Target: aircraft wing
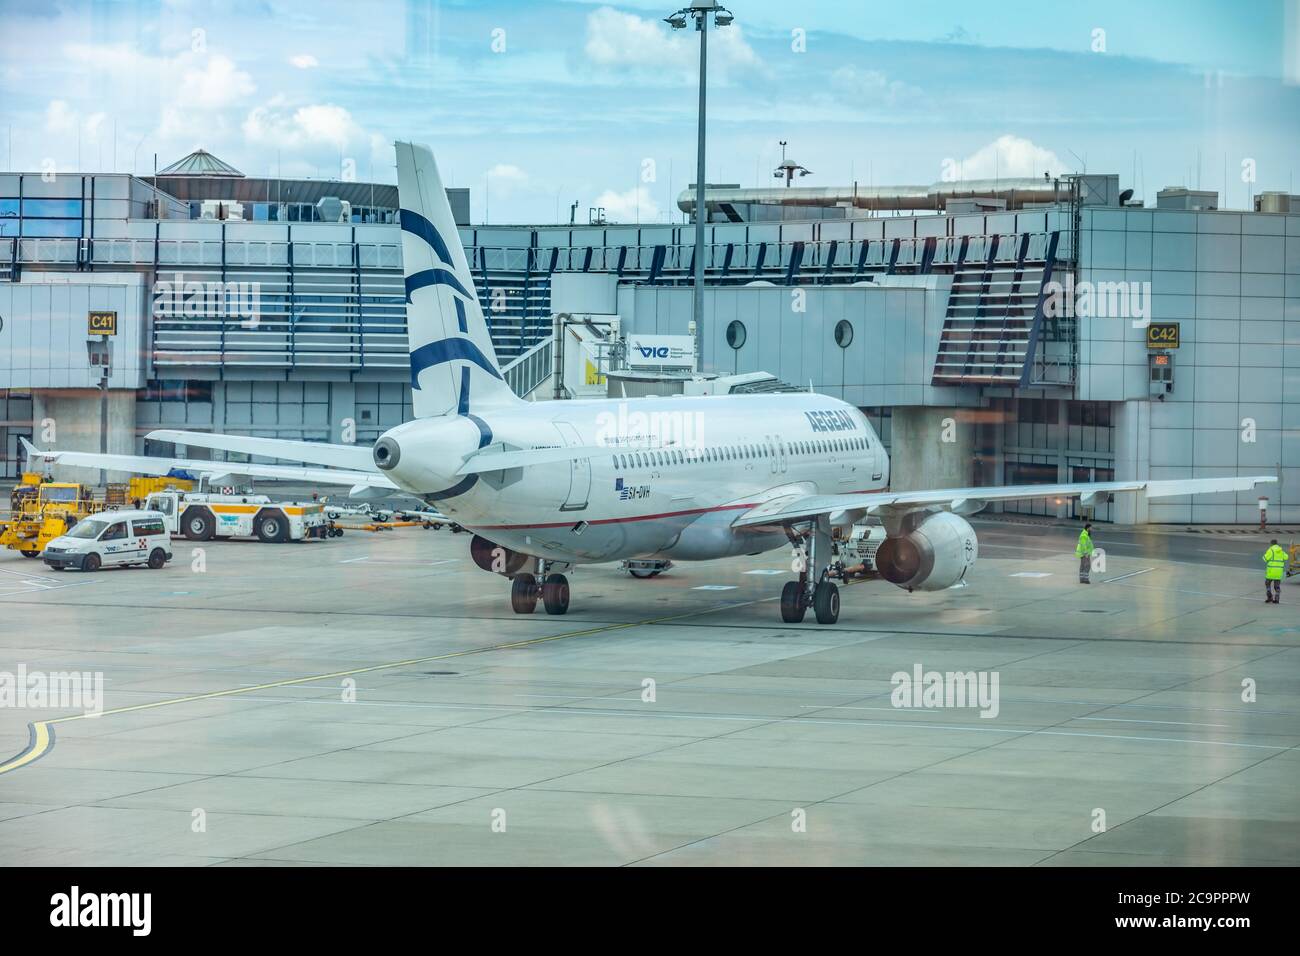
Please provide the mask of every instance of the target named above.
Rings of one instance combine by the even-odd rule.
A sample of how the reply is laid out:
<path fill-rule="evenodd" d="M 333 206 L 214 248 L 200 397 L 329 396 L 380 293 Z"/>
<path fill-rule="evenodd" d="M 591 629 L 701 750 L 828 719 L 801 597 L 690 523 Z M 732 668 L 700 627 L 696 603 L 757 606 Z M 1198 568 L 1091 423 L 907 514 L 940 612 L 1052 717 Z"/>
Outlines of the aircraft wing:
<path fill-rule="evenodd" d="M 300 462 L 305 462 L 366 472 L 376 472 L 370 447 L 208 433 L 166 429 L 159 429 L 148 433 L 145 438 L 191 446 Z"/>
<path fill-rule="evenodd" d="M 1149 498 L 1250 490 L 1259 484 L 1277 482 L 1274 476 L 1250 476 L 1195 479 L 978 487 L 901 492 L 880 492 L 855 494 L 783 496 L 761 504 L 745 512 L 733 522 L 733 527 L 742 528 L 763 525 L 779 525 L 840 512 L 848 513 L 851 521 L 866 515 L 899 515 L 918 510 L 937 509 L 962 514 L 974 514 L 991 502 L 1040 498 L 1079 498 L 1086 504 L 1096 503 L 1103 495 L 1144 491 Z"/>
<path fill-rule="evenodd" d="M 211 461 L 66 451 L 42 451 L 22 438 L 24 449 L 31 458 L 66 465 L 136 473 L 146 475 L 165 476 L 173 470 L 181 470 L 208 477 L 210 481 L 229 476 L 244 476 L 318 484 L 347 485 L 354 495 L 373 489 L 389 492 L 398 490 L 396 485 L 378 472 L 366 472 L 337 469 Z"/>

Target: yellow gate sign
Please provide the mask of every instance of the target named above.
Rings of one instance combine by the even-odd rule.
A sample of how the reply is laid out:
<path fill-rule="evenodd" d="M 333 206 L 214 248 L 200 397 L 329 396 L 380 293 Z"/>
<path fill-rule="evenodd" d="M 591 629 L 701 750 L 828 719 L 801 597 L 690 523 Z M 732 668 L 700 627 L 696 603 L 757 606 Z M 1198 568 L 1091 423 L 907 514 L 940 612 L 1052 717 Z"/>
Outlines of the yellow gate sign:
<path fill-rule="evenodd" d="M 88 316 L 88 333 L 92 335 L 112 336 L 116 335 L 117 315 L 116 311 L 89 311 Z"/>
<path fill-rule="evenodd" d="M 1146 343 L 1148 349 L 1178 349 L 1180 342 L 1180 323 L 1174 322 L 1172 323 L 1150 323 L 1147 327 L 1147 336 Z"/>

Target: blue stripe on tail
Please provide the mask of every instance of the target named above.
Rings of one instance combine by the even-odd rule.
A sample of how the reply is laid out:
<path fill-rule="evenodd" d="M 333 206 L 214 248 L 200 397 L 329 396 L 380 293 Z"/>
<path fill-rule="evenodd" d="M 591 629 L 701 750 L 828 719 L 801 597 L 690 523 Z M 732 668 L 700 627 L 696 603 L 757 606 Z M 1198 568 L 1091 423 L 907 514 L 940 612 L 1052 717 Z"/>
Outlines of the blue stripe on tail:
<path fill-rule="evenodd" d="M 430 286 L 446 285 L 468 299 L 471 295 L 451 271 L 438 268 L 425 270 L 405 278 L 406 303 L 412 303 L 412 294 L 419 289 Z"/>
<path fill-rule="evenodd" d="M 400 228 L 422 239 L 431 246 L 440 261 L 450 266 L 455 265 L 445 242 L 430 221 L 421 215 L 411 210 L 405 209 L 399 209 L 399 216 Z"/>
<path fill-rule="evenodd" d="M 419 390 L 418 378 L 421 372 L 430 367 L 456 360 L 464 360 L 473 363 L 494 377 L 500 379 L 501 375 L 471 340 L 458 338 L 448 338 L 429 343 L 410 352 L 411 370 L 411 384 L 413 389 Z"/>

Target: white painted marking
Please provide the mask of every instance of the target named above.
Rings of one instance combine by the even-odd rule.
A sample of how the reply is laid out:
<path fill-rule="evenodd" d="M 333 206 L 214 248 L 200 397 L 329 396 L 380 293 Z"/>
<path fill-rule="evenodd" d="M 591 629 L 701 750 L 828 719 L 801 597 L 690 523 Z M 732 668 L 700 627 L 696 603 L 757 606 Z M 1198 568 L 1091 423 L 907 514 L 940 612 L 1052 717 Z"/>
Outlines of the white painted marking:
<path fill-rule="evenodd" d="M 1232 594 L 1165 587 L 1151 587 L 1140 585 L 1127 584 L 1128 587 L 1145 590 L 1156 590 L 1164 593 L 1171 592 L 1189 594 L 1202 597 L 1211 596 L 1229 599 L 1249 601 L 1256 604 L 1259 598 Z M 1105 581 L 1100 583 L 1109 583 Z"/>
<path fill-rule="evenodd" d="M 1021 551 L 1029 551 L 1057 555 L 1069 553 L 1063 548 L 1051 549 L 1017 545 L 1008 545 L 986 542 L 982 540 L 979 543 L 980 550 L 991 548 Z"/>
<path fill-rule="evenodd" d="M 692 588 L 693 590 L 722 591 L 736 589 L 737 586 L 721 585 L 705 585 Z"/>
<path fill-rule="evenodd" d="M 90 581 L 82 581 L 64 584 L 7 588 L 0 591 L 0 597 L 16 596 L 21 594 L 42 593 L 52 590 L 56 590 L 88 585 L 95 582 Z"/>
<path fill-rule="evenodd" d="M 375 558 L 367 556 L 343 560 L 338 563 L 354 563 L 365 561 L 373 564 L 390 565 L 406 565 L 424 567 L 431 567 L 453 563 L 458 563 L 460 559 L 445 559 L 433 561 Z"/>
<path fill-rule="evenodd" d="M 1129 578 L 1150 572 L 1156 569 L 1153 568 L 1146 568 L 1117 577 L 1104 579 L 1099 583 L 1111 583 L 1124 580 Z"/>
<path fill-rule="evenodd" d="M 782 570 L 766 569 L 757 569 L 743 572 L 748 575 L 779 575 L 788 573 Z"/>
<path fill-rule="evenodd" d="M 1052 576 L 1050 572 L 1017 572 L 1008 576 L 1019 578 L 1044 578 Z"/>
<path fill-rule="evenodd" d="M 583 717 L 621 717 L 655 719 L 746 722 L 755 724 L 788 723 L 832 726 L 836 727 L 857 726 L 915 730 L 932 730 L 1024 736 L 1074 737 L 1125 741 L 1207 745 L 1208 746 L 1279 751 L 1292 750 L 1291 746 L 1258 744 L 1188 738 L 1172 738 L 1049 730 L 1006 729 L 959 725 L 945 725 L 913 720 L 884 720 L 824 719 L 803 716 L 775 717 L 769 715 L 707 714 L 655 711 L 648 709 L 609 709 L 593 708 L 571 709 L 558 706 L 542 710 L 501 705 L 452 703 L 417 703 L 378 701 L 345 703 L 332 694 L 327 698 L 297 698 L 254 696 L 242 696 L 231 700 L 356 707 L 360 706 L 401 707 Z"/>
<path fill-rule="evenodd" d="M 640 697 L 627 698 L 617 697 L 608 697 L 597 695 L 558 695 L 536 694 L 516 694 L 512 696 L 523 698 L 556 699 L 579 700 L 612 701 L 626 701 L 637 702 L 642 701 Z"/>
<path fill-rule="evenodd" d="M 1213 723 L 1201 723 L 1178 721 L 1168 721 L 1114 718 L 1105 717 L 1081 717 L 1073 719 L 1078 720 L 1151 724 L 1159 724 L 1189 726 L 1229 728 L 1233 725 Z"/>

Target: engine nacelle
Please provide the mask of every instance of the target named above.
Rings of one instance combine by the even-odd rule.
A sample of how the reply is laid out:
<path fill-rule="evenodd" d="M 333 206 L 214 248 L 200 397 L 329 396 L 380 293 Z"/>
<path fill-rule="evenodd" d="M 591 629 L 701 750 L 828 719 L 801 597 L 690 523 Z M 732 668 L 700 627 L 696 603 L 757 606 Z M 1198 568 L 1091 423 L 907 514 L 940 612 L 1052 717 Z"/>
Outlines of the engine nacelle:
<path fill-rule="evenodd" d="M 976 535 L 971 525 L 960 516 L 946 511 L 925 516 L 913 530 L 902 536 L 890 537 L 881 543 L 875 554 L 876 569 L 887 581 L 910 591 L 918 589 L 929 591 L 946 589 L 961 581 L 978 557 L 978 545 Z"/>
<path fill-rule="evenodd" d="M 529 556 L 498 545 L 478 535 L 474 535 L 470 543 L 471 558 L 480 569 L 490 572 L 513 576 L 523 568 Z"/>

